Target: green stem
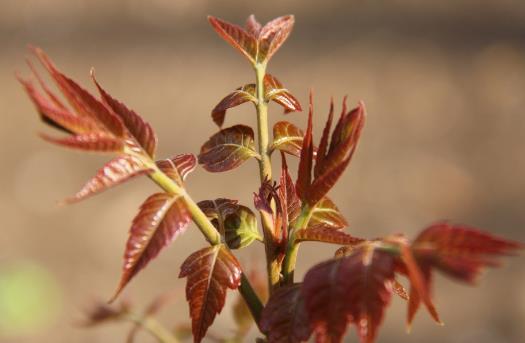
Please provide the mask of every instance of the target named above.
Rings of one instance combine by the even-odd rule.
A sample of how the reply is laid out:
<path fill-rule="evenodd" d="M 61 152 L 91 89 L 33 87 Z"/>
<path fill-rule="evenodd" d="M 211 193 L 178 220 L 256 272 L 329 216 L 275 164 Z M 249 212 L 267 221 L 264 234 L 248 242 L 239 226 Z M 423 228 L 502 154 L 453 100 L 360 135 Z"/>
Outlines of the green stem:
<path fill-rule="evenodd" d="M 194 200 L 186 193 L 185 189 L 180 186 L 157 167 L 156 163 L 149 158 L 142 155 L 138 155 L 147 167 L 154 171 L 148 176 L 165 191 L 170 194 L 182 196 L 192 217 L 192 219 L 198 227 L 210 244 L 215 245 L 221 244 L 222 239 L 220 234 Z M 260 300 L 247 279 L 243 273 L 239 290 L 252 314 L 257 323 L 262 309 L 262 304 Z"/>
<path fill-rule="evenodd" d="M 179 343 L 179 341 L 176 337 L 172 335 L 170 331 L 168 330 L 160 323 L 155 319 L 151 317 L 142 317 L 132 313 L 126 314 L 126 319 L 139 325 L 147 331 L 153 336 L 154 336 L 159 343 Z"/>
<path fill-rule="evenodd" d="M 261 183 L 272 178 L 271 153 L 269 149 L 268 116 L 268 105 L 265 98 L 264 91 L 264 78 L 266 71 L 266 63 L 258 63 L 254 65 L 256 77 L 256 91 L 257 101 L 256 105 L 257 115 L 258 147 L 260 157 L 259 164 L 260 177 Z M 274 241 L 273 223 L 271 223 L 267 217 L 261 214 L 261 218 L 263 229 L 268 277 L 270 295 L 273 290 L 280 282 L 280 267 L 276 252 Z"/>
<path fill-rule="evenodd" d="M 295 236 L 298 231 L 306 228 L 311 217 L 313 210 L 311 207 L 306 204 L 303 204 L 300 216 L 298 217 L 292 230 L 289 236 L 285 258 L 283 264 L 283 278 L 285 284 L 292 284 L 294 281 L 294 274 L 299 248 L 299 243 L 295 243 Z"/>

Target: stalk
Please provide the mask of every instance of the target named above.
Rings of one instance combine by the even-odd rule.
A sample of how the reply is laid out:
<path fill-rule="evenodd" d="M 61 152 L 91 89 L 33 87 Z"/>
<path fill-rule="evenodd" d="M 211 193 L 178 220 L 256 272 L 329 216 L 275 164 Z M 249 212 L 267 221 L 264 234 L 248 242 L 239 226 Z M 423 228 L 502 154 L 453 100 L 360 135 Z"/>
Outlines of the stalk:
<path fill-rule="evenodd" d="M 222 243 L 222 239 L 220 234 L 196 203 L 186 192 L 184 188 L 180 187 L 177 183 L 160 170 L 152 159 L 142 154 L 133 153 L 142 160 L 148 168 L 153 171 L 148 176 L 167 193 L 182 196 L 191 215 L 193 221 L 203 234 L 208 242 L 213 245 L 217 245 Z M 241 283 L 239 291 L 246 303 L 257 324 L 263 307 L 261 301 L 253 289 L 249 281 L 243 273 L 241 277 Z"/>
<path fill-rule="evenodd" d="M 151 317 L 146 317 L 146 318 L 130 313 L 124 317 L 128 320 L 139 325 L 147 331 L 160 343 L 178 343 L 180 342 L 174 335 L 155 319 Z"/>
<path fill-rule="evenodd" d="M 272 176 L 272 172 L 271 159 L 269 147 L 268 120 L 268 105 L 265 99 L 264 92 L 265 92 L 263 83 L 266 70 L 266 63 L 256 63 L 254 66 L 256 77 L 256 91 L 257 101 L 256 105 L 257 115 L 258 149 L 260 157 L 259 164 L 260 178 L 261 184 L 266 180 L 271 180 Z M 265 249 L 269 288 L 270 295 L 280 281 L 280 266 L 276 254 L 276 248 L 274 244 L 274 237 L 273 226 L 264 215 L 261 214 L 261 218 L 263 229 Z"/>
<path fill-rule="evenodd" d="M 299 243 L 295 243 L 295 234 L 300 230 L 306 228 L 311 217 L 313 209 L 306 204 L 305 203 L 302 207 L 301 213 L 296 222 L 289 236 L 285 258 L 283 264 L 283 279 L 285 284 L 292 284 L 294 281 L 294 274 L 299 248 Z"/>

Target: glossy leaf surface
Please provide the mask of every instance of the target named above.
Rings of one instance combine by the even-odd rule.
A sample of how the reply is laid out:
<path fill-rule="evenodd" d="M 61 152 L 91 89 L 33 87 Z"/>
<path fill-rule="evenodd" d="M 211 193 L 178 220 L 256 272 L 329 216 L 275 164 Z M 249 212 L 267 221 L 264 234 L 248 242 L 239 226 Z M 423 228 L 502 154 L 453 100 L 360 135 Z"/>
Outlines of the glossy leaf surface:
<path fill-rule="evenodd" d="M 310 229 L 329 227 L 337 229 L 348 227 L 348 223 L 339 210 L 333 201 L 329 198 L 325 196 L 316 204 L 312 212 L 311 218 L 309 222 L 308 227 Z"/>
<path fill-rule="evenodd" d="M 190 314 L 192 321 L 192 330 L 194 338 L 194 342 L 201 342 L 207 330 L 214 320 L 217 314 L 221 312 L 225 302 L 227 289 L 236 289 L 239 287 L 241 278 L 241 268 L 236 258 L 222 245 L 217 245 L 202 249 L 194 253 L 187 258 L 182 265 L 179 277 L 187 277 L 186 291 L 186 295 L 190 308 Z"/>
<path fill-rule="evenodd" d="M 156 162 L 157 167 L 164 173 L 178 184 L 182 186 L 183 182 L 190 173 L 196 168 L 197 164 L 197 158 L 192 154 L 180 154 L 170 159 L 160 160 Z"/>
<path fill-rule="evenodd" d="M 219 198 L 214 200 L 204 200 L 199 202 L 198 205 L 219 232 L 224 235 L 225 231 L 225 227 L 224 223 L 228 215 L 235 213 L 239 209 L 238 201 L 230 199 L 223 198 Z"/>
<path fill-rule="evenodd" d="M 76 193 L 73 197 L 66 199 L 66 202 L 76 202 L 103 191 L 107 189 L 122 183 L 138 175 L 145 175 L 151 171 L 137 158 L 129 155 L 121 155 L 112 160 L 107 163 L 97 172 L 95 176 L 84 185 L 80 191 Z"/>
<path fill-rule="evenodd" d="M 236 168 L 249 158 L 259 156 L 255 150 L 254 139 L 254 132 L 250 127 L 242 125 L 238 125 L 224 129 L 215 134 L 202 146 L 200 154 L 198 158 L 200 164 L 207 170 L 211 172 L 224 172 Z"/>
<path fill-rule="evenodd" d="M 257 100 L 255 93 L 256 88 L 255 84 L 247 84 L 246 86 L 240 87 L 233 92 L 228 95 L 219 102 L 214 108 L 211 113 L 213 121 L 220 127 L 223 125 L 227 109 L 232 108 L 247 102 L 251 101 L 256 104 Z"/>
<path fill-rule="evenodd" d="M 300 156 L 303 143 L 304 134 L 301 129 L 289 122 L 285 121 L 280 121 L 275 124 L 273 128 L 273 135 L 274 139 L 271 148 L 273 150 L 277 149 L 279 150 L 295 156 Z"/>
<path fill-rule="evenodd" d="M 243 28 L 215 17 L 209 16 L 208 20 L 214 29 L 219 35 L 222 38 L 237 50 L 243 54 L 251 63 L 255 63 L 257 56 L 257 45 L 258 45 L 256 37 L 249 33 Z"/>
<path fill-rule="evenodd" d="M 224 228 L 225 242 L 230 249 L 236 249 L 243 248 L 251 244 L 255 240 L 262 240 L 262 238 L 258 231 L 256 216 L 248 207 L 239 205 L 236 210 L 236 211 L 226 216 L 224 223 Z"/>
<path fill-rule="evenodd" d="M 182 197 L 178 196 L 174 196 L 166 193 L 156 193 L 149 197 L 141 206 L 138 214 L 134 219 L 130 230 L 125 252 L 122 277 L 116 293 L 113 299 L 117 296 L 130 280 L 165 248 L 182 233 L 185 231 L 191 219 L 190 214 Z"/>
<path fill-rule="evenodd" d="M 295 186 L 289 173 L 285 155 L 281 153 L 282 164 L 281 169 L 281 173 L 278 192 L 280 200 L 282 218 L 283 240 L 287 240 L 288 235 L 287 231 L 289 224 L 293 222 L 299 215 L 301 210 L 301 203 L 299 197 L 297 196 Z"/>
<path fill-rule="evenodd" d="M 267 102 L 272 101 L 276 102 L 283 107 L 286 113 L 298 111 L 302 111 L 302 108 L 299 102 L 283 85 L 277 78 L 269 74 L 266 74 L 263 81 L 265 92 L 265 99 Z"/>
<path fill-rule="evenodd" d="M 93 132 L 84 134 L 72 135 L 59 138 L 42 133 L 40 135 L 41 138 L 48 142 L 68 148 L 93 152 L 121 152 L 124 147 L 123 141 L 103 132 Z"/>
<path fill-rule="evenodd" d="M 308 317 L 304 305 L 304 300 L 301 291 L 301 284 L 279 287 L 272 295 L 262 313 L 261 322 L 261 329 L 268 334 L 268 343 L 297 343 L 307 341 L 311 334 Z"/>
<path fill-rule="evenodd" d="M 386 252 L 379 250 L 368 244 L 364 244 L 354 250 L 351 255 L 322 263 L 312 268 L 305 276 L 303 286 L 303 295 L 305 299 L 306 308 L 318 342 L 342 342 L 348 324 L 352 323 L 356 325 L 361 342 L 368 343 L 373 342 L 377 334 L 377 330 L 383 319 L 384 310 L 390 303 L 394 273 L 393 268 L 394 258 Z"/>
<path fill-rule="evenodd" d="M 309 229 L 311 228 L 300 230 L 295 234 L 295 242 L 313 241 L 336 244 L 343 245 L 356 245 L 361 243 L 365 241 L 364 239 L 358 238 L 350 235 L 340 230 L 329 227 L 315 227 L 317 228 Z"/>

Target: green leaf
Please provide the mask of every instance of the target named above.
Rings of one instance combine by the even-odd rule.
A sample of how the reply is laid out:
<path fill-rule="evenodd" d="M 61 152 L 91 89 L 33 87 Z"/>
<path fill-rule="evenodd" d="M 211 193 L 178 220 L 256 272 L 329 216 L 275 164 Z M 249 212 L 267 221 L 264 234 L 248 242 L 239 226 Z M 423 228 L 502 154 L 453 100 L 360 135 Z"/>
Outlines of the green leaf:
<path fill-rule="evenodd" d="M 201 147 L 201 151 L 198 157 L 199 163 L 207 170 L 211 172 L 224 172 L 235 168 L 239 166 L 247 160 L 253 157 L 260 158 L 255 149 L 253 128 L 243 125 L 236 125 L 229 128 L 224 129 L 215 134 Z"/>
<path fill-rule="evenodd" d="M 262 240 L 262 238 L 258 231 L 256 216 L 248 207 L 239 205 L 236 211 L 228 215 L 227 216 L 224 222 L 225 234 L 225 241 L 229 248 L 234 249 L 244 248 L 249 245 L 255 240 Z"/>

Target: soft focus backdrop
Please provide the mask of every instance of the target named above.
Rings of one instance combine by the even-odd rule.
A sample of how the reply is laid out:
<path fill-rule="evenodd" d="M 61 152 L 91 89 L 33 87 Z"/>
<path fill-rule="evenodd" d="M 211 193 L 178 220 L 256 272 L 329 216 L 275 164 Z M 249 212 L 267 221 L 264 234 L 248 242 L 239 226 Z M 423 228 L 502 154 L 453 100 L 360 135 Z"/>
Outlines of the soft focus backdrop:
<path fill-rule="evenodd" d="M 525 241 L 525 2 L 521 0 L 408 0 L 284 1 L 138 0 L 119 1 L 97 0 L 0 0 L 0 219 L 0 342 L 18 343 L 33 342 L 123 342 L 127 326 L 110 326 L 87 330 L 77 327 L 83 311 L 93 299 L 108 299 L 118 282 L 123 250 L 129 223 L 143 199 L 157 188 L 144 178 L 68 208 L 56 206 L 57 201 L 75 192 L 106 159 L 63 150 L 40 141 L 35 134 L 42 129 L 34 109 L 14 77 L 15 70 L 28 74 L 24 61 L 27 43 L 43 47 L 63 70 L 87 86 L 92 65 L 105 88 L 143 115 L 156 128 L 160 141 L 160 158 L 184 152 L 198 153 L 201 144 L 216 130 L 209 111 L 228 92 L 254 78 L 248 63 L 213 32 L 205 19 L 208 13 L 240 24 L 253 12 L 262 22 L 286 13 L 296 14 L 296 27 L 287 43 L 274 57 L 269 68 L 306 105 L 308 88 L 315 88 L 316 132 L 317 140 L 327 112 L 330 94 L 334 96 L 340 109 L 340 99 L 347 93 L 351 104 L 364 99 L 369 114 L 361 145 L 341 184 L 330 194 L 352 224 L 348 231 L 364 238 L 404 231 L 411 236 L 433 221 L 444 219 L 468 223 L 516 240 Z M 426 313 L 421 312 L 410 335 L 404 331 L 405 304 L 395 298 L 378 342 L 519 343 L 525 336 L 525 257 L 510 259 L 503 269 L 490 271 L 475 290 L 439 277 L 435 300 L 446 324 L 444 329 L 433 324 Z M 179 299 L 163 312 L 162 320 L 169 325 L 186 320 L 188 313 L 182 290 L 184 284 L 177 279 L 179 265 L 192 251 L 206 244 L 194 226 L 132 282 L 123 295 L 141 307 L 161 292 L 180 289 Z M 189 190 L 196 199 L 233 197 L 249 205 L 258 183 L 257 164 L 252 161 L 228 174 L 211 174 L 199 169 L 189 178 Z M 304 244 L 300 256 L 300 277 L 309 265 L 330 256 L 335 248 Z M 225 124 L 245 123 L 255 125 L 253 109 L 247 104 L 230 112 Z M 262 269 L 262 247 L 256 244 L 239 254 L 244 265 Z M 211 330 L 220 333 L 233 329 L 229 306 Z M 287 118 L 304 128 L 306 113 L 294 113 Z M 281 108 L 271 107 L 271 122 L 283 119 Z M 153 342 L 147 335 L 140 335 L 139 342 Z M 237 294 L 229 293 L 228 304 L 232 303 Z M 347 342 L 357 342 L 353 333 Z"/>

